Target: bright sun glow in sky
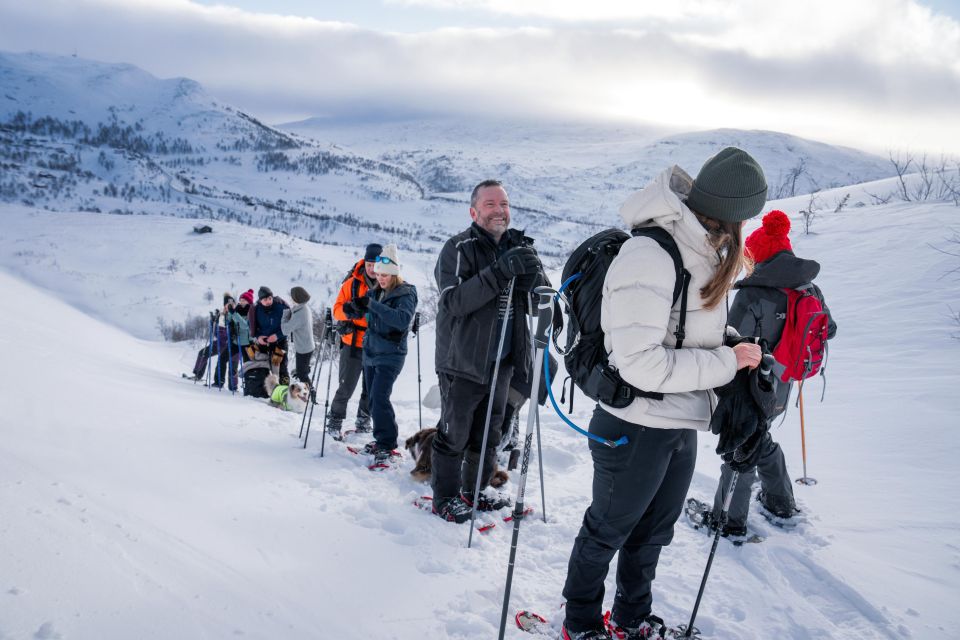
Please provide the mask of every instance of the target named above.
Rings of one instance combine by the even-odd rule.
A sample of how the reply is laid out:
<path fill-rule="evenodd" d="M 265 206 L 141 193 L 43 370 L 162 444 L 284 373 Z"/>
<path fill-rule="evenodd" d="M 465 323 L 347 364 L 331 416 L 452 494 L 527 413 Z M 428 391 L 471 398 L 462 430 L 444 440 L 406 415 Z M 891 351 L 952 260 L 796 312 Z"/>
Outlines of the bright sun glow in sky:
<path fill-rule="evenodd" d="M 275 123 L 314 116 L 451 114 L 630 121 L 693 129 L 721 127 L 776 130 L 883 153 L 891 148 L 960 154 L 960 9 L 956 0 L 808 0 L 804 2 L 770 2 L 766 0 L 591 0 L 353 0 L 349 2 L 294 0 L 41 0 L 0 0 L 0 48 L 11 51 L 40 51 L 135 64 L 160 77 L 186 76 L 198 80 L 215 96 Z"/>

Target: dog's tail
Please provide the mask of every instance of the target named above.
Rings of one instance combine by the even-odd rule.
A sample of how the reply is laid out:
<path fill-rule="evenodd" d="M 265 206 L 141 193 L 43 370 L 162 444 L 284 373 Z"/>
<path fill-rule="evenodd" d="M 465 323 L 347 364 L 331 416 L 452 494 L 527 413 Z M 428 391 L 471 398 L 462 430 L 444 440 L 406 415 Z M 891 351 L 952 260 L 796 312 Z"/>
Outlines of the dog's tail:
<path fill-rule="evenodd" d="M 271 372 L 264 380 L 264 389 L 268 396 L 272 396 L 273 392 L 279 384 L 279 379 L 276 374 Z"/>

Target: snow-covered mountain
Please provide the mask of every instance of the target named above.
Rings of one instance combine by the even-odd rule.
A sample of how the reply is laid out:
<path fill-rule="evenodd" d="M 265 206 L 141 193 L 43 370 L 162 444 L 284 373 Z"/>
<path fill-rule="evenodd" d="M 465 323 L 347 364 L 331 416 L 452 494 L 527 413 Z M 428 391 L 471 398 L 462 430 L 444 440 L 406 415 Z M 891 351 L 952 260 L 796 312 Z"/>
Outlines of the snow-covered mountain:
<path fill-rule="evenodd" d="M 197 83 L 183 78 L 160 80 L 133 66 L 34 53 L 0 53 L 0 166 L 0 200 L 53 209 L 220 219 L 276 230 L 316 242 L 353 245 L 389 235 L 406 250 L 430 252 L 467 222 L 465 203 L 473 183 L 494 176 L 506 182 L 515 205 L 515 224 L 564 242 L 554 256 L 564 255 L 573 238 L 583 237 L 600 226 L 618 224 L 617 209 L 624 198 L 669 164 L 678 163 L 694 174 L 705 159 L 724 145 L 736 144 L 755 154 L 766 169 L 772 197 L 794 195 L 825 187 L 862 182 L 892 175 L 890 162 L 867 154 L 771 132 L 728 130 L 669 135 L 658 129 L 577 123 L 435 120 L 399 122 L 329 122 L 317 119 L 276 128 L 211 97 Z"/>
<path fill-rule="evenodd" d="M 203 296 L 268 284 L 279 293 L 301 282 L 319 305 L 330 301 L 332 280 L 354 259 L 351 251 L 228 222 L 203 237 L 191 233 L 189 223 L 168 217 L 49 211 L 0 203 L 0 285 L 9 306 L 0 347 L 19 356 L 0 372 L 0 463 L 0 637 L 4 640 L 98 638 L 226 638 L 274 639 L 363 638 L 486 640 L 497 636 L 511 529 L 502 523 L 466 548 L 466 530 L 416 510 L 410 502 L 430 489 L 411 480 L 409 457 L 394 471 L 374 475 L 341 445 L 312 435 L 306 452 L 297 437 L 301 418 L 253 400 L 202 388 L 179 377 L 192 366 L 197 345 L 138 339 L 156 336 L 156 316 L 176 317 L 216 305 Z M 959 625 L 956 533 L 960 528 L 956 472 L 960 329 L 950 312 L 960 295 L 949 231 L 958 209 L 945 203 L 852 204 L 889 183 L 827 191 L 825 200 L 851 193 L 850 206 L 817 220 L 810 236 L 799 232 L 803 197 L 777 203 L 794 217 L 794 250 L 823 264 L 819 280 L 840 329 L 831 346 L 824 402 L 819 379 L 807 384 L 805 413 L 807 470 L 820 484 L 795 489 L 807 522 L 791 533 L 774 528 L 753 511 L 749 523 L 766 541 L 737 548 L 721 541 L 696 623 L 709 640 L 952 638 Z M 541 413 L 546 504 L 540 498 L 539 472 L 532 466 L 525 495 L 537 510 L 521 530 L 511 609 L 532 608 L 556 619 L 567 560 L 590 494 L 591 460 L 586 442 L 546 408 Z M 710 547 L 710 539 L 679 522 L 673 543 L 663 552 L 654 589 L 654 610 L 672 623 L 687 622 Z M 433 330 L 426 325 L 419 344 L 413 343 L 394 393 L 402 438 L 418 429 L 417 349 L 422 357 L 423 393 L 433 382 Z M 702 433 L 691 495 L 704 499 L 713 494 L 719 470 L 713 435 Z M 793 405 L 775 432 L 794 478 L 802 471 L 799 412 Z M 431 256 L 411 255 L 407 276 L 422 292 L 429 287 Z M 592 407 L 578 396 L 572 418 L 585 425 Z M 438 413 L 425 406 L 423 424 L 434 424 Z M 614 591 L 615 565 L 607 582 L 607 607 Z M 529 638 L 510 626 L 507 638 Z"/>
<path fill-rule="evenodd" d="M 857 150 L 817 142 L 782 133 L 766 131 L 718 130 L 687 133 L 672 133 L 650 127 L 520 121 L 437 119 L 390 122 L 348 122 L 316 118 L 284 125 L 279 128 L 382 159 L 407 169 L 432 193 L 460 193 L 470 190 L 478 175 L 499 177 L 530 206 L 551 211 L 568 218 L 601 216 L 608 224 L 615 224 L 615 211 L 629 193 L 643 186 L 665 167 L 675 163 L 694 175 L 705 160 L 725 146 L 737 146 L 750 152 L 762 164 L 768 180 L 771 200 L 849 184 L 861 183 L 895 175 L 890 160 Z"/>

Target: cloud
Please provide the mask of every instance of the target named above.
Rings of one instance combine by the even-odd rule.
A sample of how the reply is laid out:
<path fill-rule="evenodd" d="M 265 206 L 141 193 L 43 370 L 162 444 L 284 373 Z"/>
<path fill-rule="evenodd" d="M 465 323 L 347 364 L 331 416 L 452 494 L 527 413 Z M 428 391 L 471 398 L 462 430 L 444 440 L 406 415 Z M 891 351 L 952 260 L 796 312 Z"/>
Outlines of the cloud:
<path fill-rule="evenodd" d="M 273 122 L 317 115 L 404 114 L 421 112 L 632 119 L 690 127 L 768 128 L 873 149 L 909 147 L 960 153 L 960 129 L 953 114 L 960 103 L 960 26 L 908 0 L 850 0 L 844 3 L 811 0 L 798 8 L 754 0 L 740 2 L 618 3 L 596 1 L 589 4 L 601 21 L 581 17 L 583 2 L 501 2 L 497 0 L 414 0 L 446 8 L 484 9 L 494 13 L 527 11 L 533 26 L 505 28 L 442 28 L 414 34 L 377 31 L 341 22 L 253 13 L 222 6 L 203 6 L 184 0 L 38 0 L 28 3 L 0 2 L 0 41 L 9 49 L 50 51 L 115 62 L 130 62 L 162 77 L 187 76 L 202 82 L 214 95 Z"/>

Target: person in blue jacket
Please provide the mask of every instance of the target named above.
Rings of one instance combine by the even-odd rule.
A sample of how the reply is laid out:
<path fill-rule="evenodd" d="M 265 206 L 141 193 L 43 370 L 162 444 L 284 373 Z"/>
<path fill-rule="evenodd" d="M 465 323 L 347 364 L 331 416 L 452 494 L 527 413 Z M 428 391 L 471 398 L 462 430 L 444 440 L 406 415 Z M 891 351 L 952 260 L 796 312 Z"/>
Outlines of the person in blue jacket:
<path fill-rule="evenodd" d="M 288 359 L 286 354 L 288 347 L 287 337 L 283 334 L 281 327 L 284 310 L 289 308 L 286 302 L 279 297 L 275 297 L 269 287 L 261 286 L 258 291 L 258 302 L 248 311 L 248 320 L 250 340 L 259 351 L 270 353 L 272 358 L 279 359 L 279 381 L 281 385 L 289 385 Z"/>
<path fill-rule="evenodd" d="M 396 246 L 390 243 L 376 260 L 375 271 L 378 287 L 367 294 L 344 304 L 344 312 L 355 319 L 364 315 L 368 326 L 363 344 L 363 368 L 368 388 L 374 440 L 363 451 L 374 456 L 374 466 L 388 465 L 398 445 L 398 427 L 391 399 L 394 384 L 403 366 L 407 352 L 407 339 L 418 303 L 416 288 L 402 279 Z"/>

